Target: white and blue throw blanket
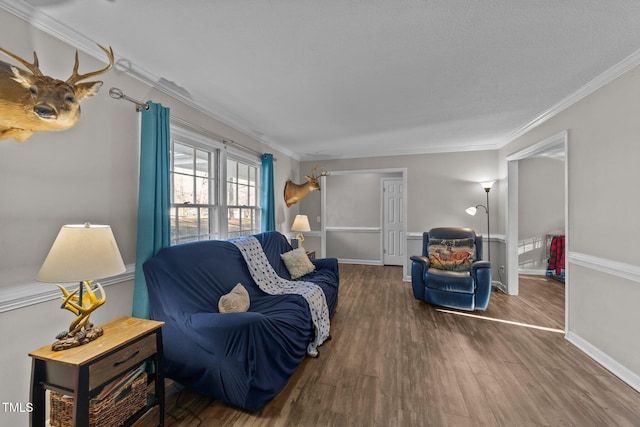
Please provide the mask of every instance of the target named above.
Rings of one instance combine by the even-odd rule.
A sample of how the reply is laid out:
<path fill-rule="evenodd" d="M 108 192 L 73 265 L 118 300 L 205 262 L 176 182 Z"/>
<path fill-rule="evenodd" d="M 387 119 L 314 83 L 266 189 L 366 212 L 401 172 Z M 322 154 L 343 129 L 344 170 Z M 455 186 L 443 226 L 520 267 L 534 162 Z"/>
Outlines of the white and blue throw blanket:
<path fill-rule="evenodd" d="M 239 249 L 247 264 L 251 275 L 262 291 L 272 295 L 291 294 L 298 294 L 304 297 L 309 307 L 314 327 L 315 337 L 307 346 L 307 355 L 314 357 L 318 355 L 317 347 L 329 338 L 330 327 L 329 312 L 324 292 L 319 286 L 311 282 L 297 281 L 290 281 L 279 276 L 272 267 L 258 240 L 252 236 L 243 236 L 228 240 Z"/>

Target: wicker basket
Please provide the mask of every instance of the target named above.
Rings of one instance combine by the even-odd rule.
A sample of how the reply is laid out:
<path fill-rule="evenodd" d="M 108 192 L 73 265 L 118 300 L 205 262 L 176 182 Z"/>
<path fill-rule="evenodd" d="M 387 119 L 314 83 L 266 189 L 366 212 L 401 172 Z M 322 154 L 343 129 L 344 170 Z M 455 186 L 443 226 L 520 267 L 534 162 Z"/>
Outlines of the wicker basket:
<path fill-rule="evenodd" d="M 133 415 L 147 405 L 147 374 L 143 372 L 142 374 L 126 387 L 130 388 L 130 392 L 125 389 L 123 394 L 118 390 L 102 400 L 98 402 L 90 402 L 89 407 L 89 427 L 118 427 L 122 425 Z M 50 393 L 50 425 L 53 427 L 73 427 L 73 411 L 74 401 L 73 397 L 64 396 L 52 391 Z M 117 395 L 124 396 L 116 400 Z"/>

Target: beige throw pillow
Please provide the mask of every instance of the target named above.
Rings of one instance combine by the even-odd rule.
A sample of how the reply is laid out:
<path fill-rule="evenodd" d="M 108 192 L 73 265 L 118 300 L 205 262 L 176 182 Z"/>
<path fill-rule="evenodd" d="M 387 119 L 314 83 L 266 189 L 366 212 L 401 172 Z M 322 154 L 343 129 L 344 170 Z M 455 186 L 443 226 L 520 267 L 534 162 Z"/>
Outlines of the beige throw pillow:
<path fill-rule="evenodd" d="M 315 267 L 308 257 L 304 249 L 301 247 L 280 255 L 285 264 L 290 274 L 292 279 L 296 279 L 314 271 Z"/>
<path fill-rule="evenodd" d="M 250 300 L 248 292 L 242 284 L 238 283 L 229 293 L 222 296 L 219 301 L 218 306 L 220 313 L 243 312 L 247 311 L 250 305 Z"/>

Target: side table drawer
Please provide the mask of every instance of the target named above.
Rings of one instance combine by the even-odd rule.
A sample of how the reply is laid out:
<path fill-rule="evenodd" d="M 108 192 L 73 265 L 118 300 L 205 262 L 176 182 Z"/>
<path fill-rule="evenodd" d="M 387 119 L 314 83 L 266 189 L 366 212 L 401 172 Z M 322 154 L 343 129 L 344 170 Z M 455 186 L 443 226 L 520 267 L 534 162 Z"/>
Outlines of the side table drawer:
<path fill-rule="evenodd" d="M 140 363 L 157 352 L 156 343 L 156 335 L 152 334 L 145 337 L 140 341 L 132 345 L 126 347 L 89 366 L 89 389 L 92 390 L 97 386 L 105 382 L 117 374 L 137 366 Z"/>

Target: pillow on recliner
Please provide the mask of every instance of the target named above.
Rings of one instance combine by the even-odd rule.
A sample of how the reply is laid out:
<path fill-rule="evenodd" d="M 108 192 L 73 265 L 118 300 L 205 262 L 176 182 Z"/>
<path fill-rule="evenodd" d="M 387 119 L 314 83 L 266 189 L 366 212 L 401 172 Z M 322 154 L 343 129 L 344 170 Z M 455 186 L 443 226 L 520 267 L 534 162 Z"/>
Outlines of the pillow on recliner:
<path fill-rule="evenodd" d="M 242 284 L 238 283 L 229 293 L 222 296 L 219 301 L 218 306 L 220 313 L 243 312 L 247 311 L 250 305 L 250 300 L 248 292 L 243 286 Z"/>
<path fill-rule="evenodd" d="M 429 255 L 430 267 L 442 270 L 455 271 L 469 271 L 473 260 L 474 251 L 472 238 L 458 239 L 445 239 L 431 238 L 429 241 Z"/>

